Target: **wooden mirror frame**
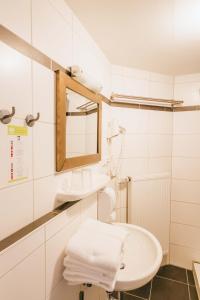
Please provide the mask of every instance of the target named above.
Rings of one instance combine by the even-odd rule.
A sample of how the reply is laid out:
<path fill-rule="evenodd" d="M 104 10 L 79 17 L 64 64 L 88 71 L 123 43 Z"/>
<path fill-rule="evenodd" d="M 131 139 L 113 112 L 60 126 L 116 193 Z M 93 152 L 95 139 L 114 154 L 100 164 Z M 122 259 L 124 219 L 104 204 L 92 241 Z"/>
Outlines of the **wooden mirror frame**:
<path fill-rule="evenodd" d="M 59 69 L 56 73 L 56 171 L 58 172 L 95 163 L 101 160 L 101 135 L 102 109 L 101 96 L 93 92 L 72 78 Z M 97 133 L 97 153 L 89 155 L 66 158 L 66 123 L 67 125 L 66 118 L 67 107 L 66 102 L 66 90 L 67 88 L 94 102 L 98 103 L 98 110 Z"/>

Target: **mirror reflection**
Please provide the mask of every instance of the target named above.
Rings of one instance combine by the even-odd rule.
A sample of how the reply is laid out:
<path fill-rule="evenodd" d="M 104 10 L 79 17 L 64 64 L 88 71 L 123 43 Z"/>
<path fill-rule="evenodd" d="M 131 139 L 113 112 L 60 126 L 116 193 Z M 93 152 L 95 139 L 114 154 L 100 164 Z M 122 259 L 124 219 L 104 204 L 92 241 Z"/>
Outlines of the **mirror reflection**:
<path fill-rule="evenodd" d="M 98 104 L 75 92 L 69 89 L 66 89 L 66 105 L 67 109 L 66 118 L 66 158 L 89 155 L 97 153 L 97 140 L 98 136 L 97 132 L 98 128 Z"/>

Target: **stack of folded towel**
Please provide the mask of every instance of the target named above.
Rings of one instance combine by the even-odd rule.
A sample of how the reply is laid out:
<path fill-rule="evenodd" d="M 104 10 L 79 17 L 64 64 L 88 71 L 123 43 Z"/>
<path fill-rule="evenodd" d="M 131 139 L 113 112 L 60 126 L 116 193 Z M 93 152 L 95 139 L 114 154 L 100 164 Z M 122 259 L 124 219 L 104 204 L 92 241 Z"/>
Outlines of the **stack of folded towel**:
<path fill-rule="evenodd" d="M 64 263 L 65 269 L 63 273 L 64 278 L 72 285 L 86 283 L 94 284 L 103 288 L 108 291 L 113 291 L 114 289 L 117 277 L 117 271 L 119 270 L 122 260 L 124 243 L 128 233 L 127 231 L 120 227 L 107 224 L 91 219 L 87 219 L 80 227 L 76 234 L 71 237 L 66 250 L 66 256 L 64 259 Z"/>

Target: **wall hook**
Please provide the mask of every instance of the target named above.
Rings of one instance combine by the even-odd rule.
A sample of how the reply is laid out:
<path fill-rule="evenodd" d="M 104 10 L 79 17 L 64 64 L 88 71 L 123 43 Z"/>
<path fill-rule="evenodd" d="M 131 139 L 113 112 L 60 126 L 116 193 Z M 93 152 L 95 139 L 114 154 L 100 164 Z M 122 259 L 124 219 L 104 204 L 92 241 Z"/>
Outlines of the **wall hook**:
<path fill-rule="evenodd" d="M 12 107 L 12 111 L 11 113 L 7 110 L 0 110 L 0 120 L 3 124 L 7 124 L 11 122 L 12 118 L 15 114 L 15 107 Z"/>
<path fill-rule="evenodd" d="M 27 115 L 25 120 L 27 125 L 27 126 L 32 127 L 34 126 L 35 122 L 39 120 L 40 116 L 40 113 L 37 113 L 37 117 L 35 119 L 34 116 L 30 114 L 31 115 Z"/>

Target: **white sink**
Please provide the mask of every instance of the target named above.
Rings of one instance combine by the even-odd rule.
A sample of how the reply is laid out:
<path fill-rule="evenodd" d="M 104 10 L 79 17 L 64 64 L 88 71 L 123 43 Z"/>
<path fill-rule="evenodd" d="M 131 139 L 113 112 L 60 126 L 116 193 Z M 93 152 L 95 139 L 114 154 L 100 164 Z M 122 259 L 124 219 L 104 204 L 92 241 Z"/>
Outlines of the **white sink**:
<path fill-rule="evenodd" d="M 57 192 L 56 196 L 56 200 L 62 203 L 67 202 L 76 201 L 85 198 L 94 193 L 100 190 L 106 186 L 109 182 L 110 181 L 110 177 L 106 175 L 102 174 L 95 174 L 95 177 L 93 181 L 90 185 L 89 187 L 84 187 L 77 189 L 68 189 L 64 186 Z"/>
<path fill-rule="evenodd" d="M 158 270 L 161 264 L 162 258 L 162 249 L 160 244 L 153 234 L 146 230 L 138 226 L 129 224 L 118 223 L 114 223 L 113 225 L 122 227 L 127 229 L 130 233 L 125 243 L 123 262 L 125 268 L 118 271 L 117 281 L 115 288 L 116 291 L 125 291 L 139 288 L 147 283 L 154 277 Z"/>

